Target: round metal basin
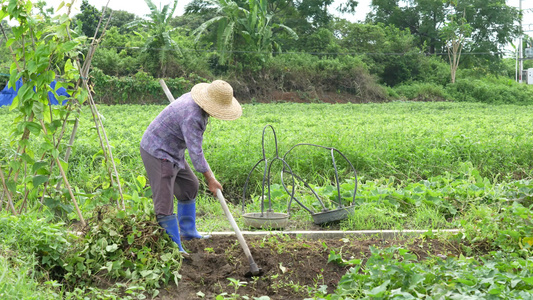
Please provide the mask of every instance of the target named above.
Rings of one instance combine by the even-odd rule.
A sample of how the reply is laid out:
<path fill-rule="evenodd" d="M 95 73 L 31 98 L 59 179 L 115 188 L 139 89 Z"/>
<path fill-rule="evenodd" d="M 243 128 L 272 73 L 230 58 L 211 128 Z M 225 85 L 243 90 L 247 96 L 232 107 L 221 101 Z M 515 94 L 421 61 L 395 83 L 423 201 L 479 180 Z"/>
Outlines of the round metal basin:
<path fill-rule="evenodd" d="M 285 213 L 267 212 L 261 213 L 246 213 L 242 215 L 244 218 L 244 224 L 248 226 L 256 228 L 271 229 L 284 229 L 288 222 L 289 215 Z"/>
<path fill-rule="evenodd" d="M 347 206 L 349 207 L 345 207 L 333 210 L 326 211 L 313 214 L 312 215 L 315 224 L 320 224 L 338 221 L 344 219 L 350 214 L 354 213 L 354 207 L 356 206 Z"/>

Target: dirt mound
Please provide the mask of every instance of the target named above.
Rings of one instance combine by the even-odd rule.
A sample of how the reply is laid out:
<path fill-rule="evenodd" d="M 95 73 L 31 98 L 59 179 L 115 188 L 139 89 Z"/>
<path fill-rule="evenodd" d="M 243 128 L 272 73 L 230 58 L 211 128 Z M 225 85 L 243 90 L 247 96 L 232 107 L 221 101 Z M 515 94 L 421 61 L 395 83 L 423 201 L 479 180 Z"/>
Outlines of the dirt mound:
<path fill-rule="evenodd" d="M 161 291 L 157 299 L 214 299 L 225 292 L 226 297 L 233 297 L 238 300 L 240 296 L 256 297 L 267 296 L 271 299 L 303 299 L 309 297 L 309 290 L 326 289 L 330 293 L 334 291 L 340 279 L 350 267 L 327 261 L 330 253 L 341 254 L 344 260 L 359 259 L 365 260 L 370 254 L 370 245 L 381 248 L 396 246 L 408 249 L 422 260 L 431 254 L 440 255 L 459 255 L 459 247 L 449 242 L 444 242 L 434 239 L 406 239 L 402 240 L 364 239 L 352 238 L 324 240 L 305 240 L 285 235 L 274 235 L 265 237 L 250 237 L 246 238 L 255 262 L 264 272 L 263 276 L 249 278 L 244 275 L 250 270 L 249 263 L 235 236 L 217 236 L 204 240 L 185 241 L 184 245 L 191 256 L 184 260 L 180 273 L 182 277 L 178 286 L 172 285 Z"/>

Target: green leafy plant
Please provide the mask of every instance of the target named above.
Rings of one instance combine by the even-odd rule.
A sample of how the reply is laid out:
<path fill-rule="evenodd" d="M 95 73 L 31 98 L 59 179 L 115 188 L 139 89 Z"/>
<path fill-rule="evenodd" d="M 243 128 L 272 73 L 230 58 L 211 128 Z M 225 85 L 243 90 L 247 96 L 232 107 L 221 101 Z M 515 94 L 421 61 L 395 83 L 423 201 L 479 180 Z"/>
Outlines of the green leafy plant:
<path fill-rule="evenodd" d="M 168 238 L 161 238 L 164 232 L 159 225 L 151 221 L 152 217 L 144 214 L 134 215 L 128 215 L 122 211 L 117 211 L 109 207 L 100 207 L 92 219 L 83 239 L 79 241 L 71 251 L 67 261 L 63 266 L 67 272 L 64 276 L 67 283 L 77 285 L 81 281 L 92 283 L 104 282 L 118 279 L 130 281 L 130 286 L 139 286 L 149 292 L 155 297 L 162 284 L 167 284 L 171 281 L 177 284 L 181 276 L 179 272 L 182 257 L 176 245 Z"/>
<path fill-rule="evenodd" d="M 497 297 L 519 299 L 528 299 L 532 282 L 529 277 L 533 270 L 526 260 L 513 255 L 510 256 L 502 252 L 494 252 L 487 256 L 479 259 L 463 257 L 456 258 L 450 257 L 446 259 L 437 258 L 424 261 L 418 261 L 415 255 L 402 248 L 391 247 L 384 249 L 371 248 L 371 255 L 365 264 L 360 264 L 352 267 L 340 281 L 335 293 L 328 295 L 317 293 L 317 297 L 322 297 L 326 299 L 343 299 L 349 297 L 362 299 L 389 298 L 400 297 L 404 299 L 431 297 L 466 297 L 473 294 L 483 297 Z M 515 269 L 519 264 L 520 270 Z M 509 263 L 516 259 L 515 263 Z"/>

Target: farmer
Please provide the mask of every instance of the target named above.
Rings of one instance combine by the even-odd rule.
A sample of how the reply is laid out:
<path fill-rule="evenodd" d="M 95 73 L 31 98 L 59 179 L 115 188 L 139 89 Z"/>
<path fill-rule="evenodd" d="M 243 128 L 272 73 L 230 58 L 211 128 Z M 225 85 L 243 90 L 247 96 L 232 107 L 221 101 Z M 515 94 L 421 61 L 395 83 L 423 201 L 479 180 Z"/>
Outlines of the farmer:
<path fill-rule="evenodd" d="M 180 252 L 186 253 L 181 244 L 181 238 L 185 240 L 207 238 L 211 236 L 201 236 L 196 229 L 196 205 L 195 201 L 199 190 L 199 181 L 185 159 L 185 150 L 188 150 L 192 164 L 196 171 L 203 174 L 209 189 L 215 196 L 217 189 L 223 190 L 221 184 L 217 181 L 204 156 L 202 147 L 203 135 L 210 116 L 222 120 L 234 120 L 242 116 L 242 108 L 238 102 L 233 96 L 233 89 L 226 81 L 216 80 L 211 83 L 201 83 L 194 86 L 190 92 L 183 95 L 169 105 L 153 120 L 144 133 L 140 146 L 141 157 L 146 170 L 153 194 L 154 209 L 158 223 L 163 227 L 171 238 L 179 247 Z M 174 195 L 178 201 L 176 217 L 173 206 Z"/>

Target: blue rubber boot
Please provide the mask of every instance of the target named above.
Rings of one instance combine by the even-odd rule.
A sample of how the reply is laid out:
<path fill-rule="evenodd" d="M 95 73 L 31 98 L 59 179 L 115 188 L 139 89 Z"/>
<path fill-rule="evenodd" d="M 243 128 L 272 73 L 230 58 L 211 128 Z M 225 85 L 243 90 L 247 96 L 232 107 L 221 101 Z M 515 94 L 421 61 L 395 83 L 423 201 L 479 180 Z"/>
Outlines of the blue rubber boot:
<path fill-rule="evenodd" d="M 181 242 L 180 236 L 177 219 L 175 214 L 166 216 L 162 215 L 158 215 L 157 218 L 158 223 L 166 230 L 166 232 L 171 238 L 178 246 L 179 247 L 179 251 L 184 254 L 188 254 L 187 253 L 183 248 Z"/>
<path fill-rule="evenodd" d="M 200 235 L 196 228 L 195 221 L 196 223 L 196 208 L 195 199 L 187 201 L 178 201 L 178 219 L 180 230 L 181 237 L 185 240 L 197 239 L 210 238 L 210 235 L 206 235 L 204 236 Z"/>

